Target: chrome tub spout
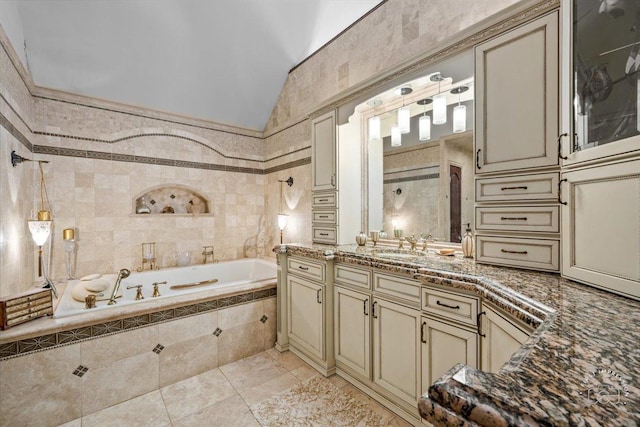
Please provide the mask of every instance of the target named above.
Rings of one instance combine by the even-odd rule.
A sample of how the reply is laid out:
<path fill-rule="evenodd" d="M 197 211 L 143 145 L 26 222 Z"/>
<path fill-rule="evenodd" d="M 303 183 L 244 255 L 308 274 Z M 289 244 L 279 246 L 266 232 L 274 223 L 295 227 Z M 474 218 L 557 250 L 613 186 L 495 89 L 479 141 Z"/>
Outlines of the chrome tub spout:
<path fill-rule="evenodd" d="M 121 269 L 118 274 L 118 276 L 115 284 L 113 290 L 112 294 L 109 300 L 108 305 L 111 305 L 116 304 L 116 297 L 119 290 L 121 284 L 121 280 L 128 277 L 131 273 L 129 269 Z"/>

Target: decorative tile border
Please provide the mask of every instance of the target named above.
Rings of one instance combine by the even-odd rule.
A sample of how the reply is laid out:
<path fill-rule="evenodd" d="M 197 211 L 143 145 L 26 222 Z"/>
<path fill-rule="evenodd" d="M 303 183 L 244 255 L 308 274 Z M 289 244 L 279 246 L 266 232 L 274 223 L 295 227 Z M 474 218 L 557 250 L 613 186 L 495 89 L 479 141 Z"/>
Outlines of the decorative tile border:
<path fill-rule="evenodd" d="M 399 178 L 394 178 L 386 179 L 384 180 L 384 184 L 398 183 L 403 182 L 418 181 L 434 179 L 439 179 L 440 173 L 436 173 L 434 174 L 418 175 L 414 176 Z"/>
<path fill-rule="evenodd" d="M 159 323 L 167 322 L 184 317 L 264 299 L 276 296 L 277 290 L 275 283 L 273 288 L 239 294 L 186 305 L 145 314 L 132 316 L 112 321 L 68 330 L 12 342 L 0 344 L 0 361 L 88 340 L 104 335 L 123 332 Z"/>

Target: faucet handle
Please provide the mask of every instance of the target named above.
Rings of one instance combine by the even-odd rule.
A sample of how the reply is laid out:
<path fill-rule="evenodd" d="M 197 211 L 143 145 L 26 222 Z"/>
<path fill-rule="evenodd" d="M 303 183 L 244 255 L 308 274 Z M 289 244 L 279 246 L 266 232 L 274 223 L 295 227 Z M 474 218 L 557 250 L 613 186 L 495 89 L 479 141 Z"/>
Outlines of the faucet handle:
<path fill-rule="evenodd" d="M 167 281 L 164 281 L 160 282 L 156 282 L 152 283 L 152 284 L 154 288 L 153 292 L 152 297 L 157 297 L 161 296 L 161 295 L 158 288 L 160 284 L 167 284 Z"/>
<path fill-rule="evenodd" d="M 144 299 L 144 297 L 142 293 L 142 285 L 140 284 L 136 285 L 131 285 L 126 287 L 126 289 L 136 289 L 136 293 L 135 300 L 140 300 Z"/>

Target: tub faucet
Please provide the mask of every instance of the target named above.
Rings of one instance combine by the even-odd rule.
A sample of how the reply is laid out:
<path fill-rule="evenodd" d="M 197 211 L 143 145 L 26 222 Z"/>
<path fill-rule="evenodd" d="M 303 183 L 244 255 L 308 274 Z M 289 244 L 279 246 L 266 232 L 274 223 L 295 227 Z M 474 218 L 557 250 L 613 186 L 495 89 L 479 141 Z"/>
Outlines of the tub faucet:
<path fill-rule="evenodd" d="M 210 255 L 212 263 L 213 262 L 215 262 L 214 255 L 214 246 L 203 246 L 203 253 L 202 251 L 203 259 L 203 264 L 207 264 L 207 259 Z"/>
<path fill-rule="evenodd" d="M 116 297 L 120 287 L 121 281 L 122 279 L 127 278 L 131 274 L 130 270 L 126 269 L 121 269 L 118 274 L 112 293 L 112 294 L 109 300 L 108 305 L 112 305 L 116 303 Z"/>

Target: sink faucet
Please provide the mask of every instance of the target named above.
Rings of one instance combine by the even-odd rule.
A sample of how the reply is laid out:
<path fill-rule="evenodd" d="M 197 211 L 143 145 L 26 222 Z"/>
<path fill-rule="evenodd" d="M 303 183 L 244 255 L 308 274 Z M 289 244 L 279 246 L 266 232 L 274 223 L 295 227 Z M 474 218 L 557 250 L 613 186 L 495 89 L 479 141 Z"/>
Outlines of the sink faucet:
<path fill-rule="evenodd" d="M 411 250 L 415 250 L 416 248 L 417 242 L 418 244 L 419 239 L 416 238 L 414 234 L 413 233 L 410 237 L 406 237 L 406 241 L 409 242 L 410 246 L 411 246 Z"/>
<path fill-rule="evenodd" d="M 131 274 L 130 270 L 126 269 L 121 269 L 118 274 L 112 293 L 112 294 L 109 300 L 108 305 L 112 305 L 116 303 L 116 297 L 120 287 L 121 281 L 122 279 L 127 278 Z"/>

